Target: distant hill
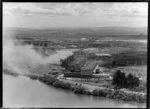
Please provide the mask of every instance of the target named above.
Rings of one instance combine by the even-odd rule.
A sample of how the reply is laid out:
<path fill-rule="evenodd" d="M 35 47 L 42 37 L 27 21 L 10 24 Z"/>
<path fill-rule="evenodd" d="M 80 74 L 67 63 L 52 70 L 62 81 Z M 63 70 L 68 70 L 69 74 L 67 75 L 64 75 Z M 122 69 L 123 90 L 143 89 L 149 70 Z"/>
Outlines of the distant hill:
<path fill-rule="evenodd" d="M 94 36 L 100 38 L 106 38 L 107 36 L 107 40 L 109 37 L 110 39 L 115 38 L 132 39 L 147 39 L 147 28 L 145 27 L 141 28 L 125 27 L 96 27 L 94 28 L 54 28 L 42 29 L 38 29 L 20 28 L 8 28 L 9 33 L 11 33 L 11 35 L 22 38 L 29 38 L 49 40 L 58 39 L 56 40 L 70 39 L 70 40 L 83 38 L 84 37 L 89 37 Z"/>
<path fill-rule="evenodd" d="M 98 28 L 94 28 L 96 29 L 94 30 L 101 31 L 102 34 L 111 35 L 136 35 L 140 33 L 145 34 L 147 34 L 147 28 L 146 27 L 140 28 L 126 27 L 96 27 Z"/>

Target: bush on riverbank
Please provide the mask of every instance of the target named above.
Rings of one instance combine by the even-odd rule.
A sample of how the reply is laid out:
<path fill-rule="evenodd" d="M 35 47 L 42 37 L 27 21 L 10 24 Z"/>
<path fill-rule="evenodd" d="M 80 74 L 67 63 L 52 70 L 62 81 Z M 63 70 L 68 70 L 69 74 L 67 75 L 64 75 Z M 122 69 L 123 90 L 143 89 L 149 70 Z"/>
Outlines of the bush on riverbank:
<path fill-rule="evenodd" d="M 38 76 L 34 75 L 27 75 L 30 79 L 37 80 L 38 78 Z"/>
<path fill-rule="evenodd" d="M 78 86 L 74 87 L 74 88 L 73 92 L 79 94 L 89 94 L 89 93 L 85 87 L 81 86 Z"/>
<path fill-rule="evenodd" d="M 71 88 L 71 84 L 70 83 L 66 83 L 62 81 L 57 80 L 57 82 L 56 80 L 53 84 L 54 87 L 66 89 L 70 89 Z"/>
<path fill-rule="evenodd" d="M 46 75 L 42 77 L 39 77 L 39 80 L 49 85 L 52 85 L 57 88 L 70 89 L 72 89 L 72 85 L 69 83 L 61 81 L 55 78 L 54 76 L 50 75 L 48 76 Z"/>
<path fill-rule="evenodd" d="M 137 93 L 133 92 L 126 91 L 121 89 L 122 90 L 115 90 L 109 89 L 105 88 L 107 89 L 95 89 L 92 91 L 92 95 L 94 96 L 109 97 L 107 98 L 118 99 L 128 101 L 135 101 L 143 103 L 146 102 L 146 94 Z"/>
<path fill-rule="evenodd" d="M 46 77 L 48 76 L 46 76 L 44 77 L 39 78 L 40 80 L 47 84 L 53 85 L 54 87 L 59 88 L 66 89 L 70 89 L 75 93 L 81 94 L 85 94 L 90 95 L 91 93 L 88 89 L 82 86 L 77 86 L 79 85 L 75 86 L 74 85 L 67 82 L 65 82 L 58 80 L 51 76 Z"/>
<path fill-rule="evenodd" d="M 142 94 L 137 92 L 134 92 L 123 89 L 115 89 L 117 90 L 113 89 L 106 88 L 98 89 L 94 89 L 92 92 L 87 88 L 80 85 L 77 85 L 66 82 L 61 81 L 57 79 L 54 78 L 56 77 L 48 76 L 42 76 L 44 77 L 39 77 L 39 81 L 40 80 L 45 83 L 51 85 L 53 85 L 55 87 L 65 89 L 69 89 L 73 91 L 74 93 L 81 94 L 91 95 L 95 96 L 106 97 L 114 99 L 119 99 L 127 101 L 135 101 L 143 103 L 146 102 L 146 94 Z"/>
<path fill-rule="evenodd" d="M 146 102 L 146 94 L 143 94 L 141 93 L 128 91 L 124 89 L 122 89 L 118 91 L 118 96 L 116 98 L 118 99 L 119 98 L 126 101 L 135 101 L 143 103 Z"/>
<path fill-rule="evenodd" d="M 97 96 L 106 97 L 108 93 L 104 90 L 106 89 L 94 89 L 92 93 L 92 95 Z"/>
<path fill-rule="evenodd" d="M 48 84 L 52 85 L 57 79 L 53 76 L 49 76 L 51 75 L 47 76 L 39 77 L 39 80 L 47 84 Z"/>

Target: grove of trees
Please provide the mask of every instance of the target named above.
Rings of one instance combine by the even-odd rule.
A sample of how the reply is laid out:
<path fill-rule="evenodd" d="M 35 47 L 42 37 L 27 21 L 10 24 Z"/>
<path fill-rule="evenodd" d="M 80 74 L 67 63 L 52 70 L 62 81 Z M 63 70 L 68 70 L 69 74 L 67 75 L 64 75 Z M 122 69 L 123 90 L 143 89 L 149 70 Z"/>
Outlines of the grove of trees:
<path fill-rule="evenodd" d="M 126 73 L 119 71 L 121 70 L 118 70 L 114 73 L 113 78 L 112 84 L 116 86 L 116 87 L 123 88 L 133 88 L 139 86 L 140 82 L 139 78 L 135 76 L 130 73 L 127 75 L 124 74 Z"/>
<path fill-rule="evenodd" d="M 69 69 L 71 67 L 68 65 L 72 64 L 70 63 L 74 61 L 74 56 L 72 55 L 63 60 L 61 60 L 61 66 L 65 68 L 65 69 Z"/>

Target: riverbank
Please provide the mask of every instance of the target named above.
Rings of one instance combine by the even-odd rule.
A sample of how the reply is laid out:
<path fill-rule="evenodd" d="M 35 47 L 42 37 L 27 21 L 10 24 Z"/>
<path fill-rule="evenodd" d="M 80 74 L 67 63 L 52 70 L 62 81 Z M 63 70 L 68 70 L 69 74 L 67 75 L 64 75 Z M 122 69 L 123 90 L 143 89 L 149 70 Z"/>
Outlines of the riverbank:
<path fill-rule="evenodd" d="M 135 92 L 126 90 L 127 89 L 112 89 L 104 87 L 93 86 L 88 84 L 85 84 L 73 81 L 69 81 L 61 79 L 57 79 L 55 75 L 45 75 L 29 74 L 25 74 L 23 75 L 29 77 L 29 78 L 34 80 L 38 80 L 48 85 L 55 86 L 53 87 L 64 89 L 70 90 L 75 93 L 78 94 L 90 95 L 95 96 L 105 97 L 113 99 L 118 99 L 126 101 L 134 101 L 140 103 L 146 103 L 146 93 Z M 4 73 L 10 75 L 15 76 L 19 76 L 19 74 L 12 72 L 11 72 L 8 70 L 4 70 Z"/>
<path fill-rule="evenodd" d="M 71 107 L 76 108 L 144 108 L 146 107 L 146 103 L 142 103 L 123 101 L 124 100 L 111 99 L 104 97 L 93 96 L 81 94 L 76 94 L 69 90 L 65 90 L 61 88 L 56 88 L 50 85 L 47 85 L 42 82 L 38 81 L 40 80 L 35 80 L 31 79 L 28 77 L 20 75 L 21 76 L 16 77 L 9 75 L 5 75 L 4 73 L 3 78 L 3 106 L 6 108 L 10 108 L 29 107 L 36 107 L 34 106 L 41 108 L 39 107 L 52 108 L 73 108 Z"/>
<path fill-rule="evenodd" d="M 51 75 L 38 76 L 36 75 L 32 76 L 34 75 L 29 75 L 27 76 L 31 78 L 32 79 L 36 79 L 48 85 L 51 85 L 57 88 L 60 88 L 70 90 L 75 93 L 78 94 L 82 94 L 96 96 L 105 97 L 113 99 L 118 99 L 126 101 L 133 101 L 141 103 L 146 103 L 146 93 L 141 93 L 137 92 L 129 91 L 125 89 L 112 89 L 104 87 L 96 87 L 94 90 L 92 87 L 92 89 L 86 85 L 81 84 L 77 83 L 63 81 L 59 79 L 58 80 L 55 76 Z"/>

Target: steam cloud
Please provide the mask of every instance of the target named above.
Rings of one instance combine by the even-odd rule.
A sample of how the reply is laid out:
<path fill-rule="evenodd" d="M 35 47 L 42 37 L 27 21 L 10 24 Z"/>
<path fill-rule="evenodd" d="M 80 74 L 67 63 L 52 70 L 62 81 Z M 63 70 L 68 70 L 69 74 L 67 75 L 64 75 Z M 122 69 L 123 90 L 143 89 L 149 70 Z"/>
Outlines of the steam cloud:
<path fill-rule="evenodd" d="M 18 42 L 19 41 L 14 40 L 13 35 L 12 37 L 10 33 L 7 37 L 7 35 L 3 34 L 3 69 L 7 68 L 8 69 L 14 71 L 18 73 L 30 73 L 28 69 L 32 67 L 37 65 L 50 63 L 53 64 L 58 64 L 60 63 L 60 59 L 63 59 L 69 56 L 70 55 L 72 55 L 72 51 L 66 50 L 62 50 L 56 51 L 56 53 L 55 54 L 51 54 L 50 56 L 45 58 L 43 57 L 35 51 L 32 47 L 33 46 L 27 45 L 23 45 Z"/>

